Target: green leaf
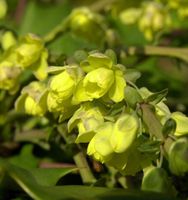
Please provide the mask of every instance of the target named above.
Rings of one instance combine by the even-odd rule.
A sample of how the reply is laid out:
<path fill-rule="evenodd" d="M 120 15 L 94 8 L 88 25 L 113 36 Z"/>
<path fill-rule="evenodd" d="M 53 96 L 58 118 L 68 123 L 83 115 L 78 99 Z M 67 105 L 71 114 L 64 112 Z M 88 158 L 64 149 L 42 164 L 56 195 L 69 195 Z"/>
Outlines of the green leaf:
<path fill-rule="evenodd" d="M 111 49 L 107 49 L 105 52 L 105 56 L 106 54 L 110 59 L 111 57 L 111 59 L 113 62 L 113 64 L 117 64 L 117 57 L 115 52 Z"/>
<path fill-rule="evenodd" d="M 83 186 L 43 186 L 38 183 L 33 175 L 28 171 L 19 167 L 12 165 L 1 159 L 0 162 L 0 169 L 2 170 L 20 186 L 30 197 L 36 200 L 69 200 L 67 199 L 74 200 L 102 200 L 106 199 L 111 200 L 143 200 L 147 199 L 158 200 L 175 200 L 175 198 L 160 194 L 150 192 L 134 191 L 122 189 L 112 189 L 99 187 Z M 5 189 L 10 189 L 9 187 Z"/>
<path fill-rule="evenodd" d="M 34 177 L 39 185 L 46 186 L 52 186 L 56 185 L 57 181 L 64 176 L 70 173 L 75 170 L 78 170 L 75 168 L 70 167 L 68 168 L 35 168 L 30 170 L 31 173 Z"/>
<path fill-rule="evenodd" d="M 166 172 L 163 168 L 154 167 L 150 167 L 145 170 L 144 175 L 142 182 L 142 190 L 153 191 L 161 193 L 165 193 L 171 196 L 175 194 L 175 189 L 174 189 L 170 180 Z"/>
<path fill-rule="evenodd" d="M 74 55 L 74 59 L 78 62 L 80 63 L 81 62 L 86 59 L 87 59 L 88 55 L 89 54 L 85 51 L 83 50 L 79 50 L 75 52 Z"/>
<path fill-rule="evenodd" d="M 62 4 L 57 4 L 55 3 L 48 6 L 39 2 L 40 1 L 29 1 L 25 10 L 26 11 L 22 19 L 23 19 L 21 23 L 20 33 L 23 34 L 30 32 L 38 34 L 43 35 L 50 31 L 52 29 L 58 24 L 69 14 L 70 10 L 70 5 L 68 1 L 64 1 L 64 3 Z M 45 21 L 44 19 L 45 16 Z"/>
<path fill-rule="evenodd" d="M 126 86 L 125 89 L 125 99 L 129 106 L 135 109 L 138 102 L 139 103 L 143 101 L 143 100 L 141 96 L 138 91 L 134 88 L 129 86 Z"/>
<path fill-rule="evenodd" d="M 174 135 L 174 134 L 176 130 L 176 121 L 173 119 L 171 118 L 167 120 L 164 125 L 162 129 L 162 132 L 164 136 L 168 136 L 169 134 Z"/>
<path fill-rule="evenodd" d="M 145 153 L 159 153 L 160 149 L 160 145 L 162 144 L 161 141 L 156 141 L 158 140 L 154 141 L 149 140 L 143 143 L 141 143 L 141 144 L 138 148 L 139 151 Z"/>
<path fill-rule="evenodd" d="M 33 145 L 31 144 L 26 144 L 28 145 L 24 145 L 19 154 L 11 157 L 8 159 L 11 164 L 14 164 L 18 166 L 26 169 L 30 169 L 36 167 L 38 163 L 38 159 L 32 154 L 33 149 Z"/>
<path fill-rule="evenodd" d="M 25 110 L 25 106 L 24 108 L 25 102 L 25 98 L 26 100 L 27 94 L 25 93 L 23 94 L 21 94 L 18 98 L 15 103 L 15 107 L 16 111 L 20 112 L 24 112 Z"/>
<path fill-rule="evenodd" d="M 139 79 L 141 77 L 141 73 L 138 71 L 134 69 L 126 69 L 125 75 L 125 79 L 128 81 L 135 83 L 137 79 Z"/>
<path fill-rule="evenodd" d="M 157 92 L 149 96 L 146 100 L 146 102 L 149 102 L 153 104 L 156 104 L 163 100 L 167 94 L 168 93 L 168 89 L 165 89 L 159 92 Z"/>

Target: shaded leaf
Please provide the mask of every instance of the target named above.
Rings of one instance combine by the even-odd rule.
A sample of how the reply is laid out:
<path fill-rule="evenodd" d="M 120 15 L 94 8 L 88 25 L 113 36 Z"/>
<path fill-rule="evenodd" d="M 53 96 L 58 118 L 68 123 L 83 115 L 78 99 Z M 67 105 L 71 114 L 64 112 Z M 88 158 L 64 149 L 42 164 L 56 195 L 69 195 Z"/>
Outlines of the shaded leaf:
<path fill-rule="evenodd" d="M 176 121 L 174 119 L 170 118 L 171 119 L 168 119 L 165 123 L 163 127 L 162 132 L 164 136 L 168 136 L 170 134 L 174 135 L 173 134 L 175 133 L 176 127 Z"/>
<path fill-rule="evenodd" d="M 52 186 L 56 185 L 57 181 L 64 176 L 72 172 L 72 171 L 76 170 L 76 168 L 70 167 L 66 168 L 35 168 L 30 170 L 31 173 L 35 178 L 38 184 L 39 184 L 43 186 Z"/>
<path fill-rule="evenodd" d="M 16 166 L 9 164 L 1 159 L 0 162 L 0 168 L 4 171 L 32 198 L 38 200 L 71 200 L 88 200 L 86 199 L 93 200 L 102 200 L 106 199 L 111 200 L 143 200 L 147 199 L 156 200 L 172 200 L 176 198 L 169 197 L 161 194 L 147 192 L 135 191 L 120 189 L 111 189 L 99 187 L 81 186 L 54 186 L 48 187 L 39 185 L 34 177 L 30 172 L 26 170 Z"/>
<path fill-rule="evenodd" d="M 154 104 L 155 104 L 159 103 L 163 98 L 164 100 L 164 98 L 167 94 L 168 93 L 168 89 L 165 89 L 159 92 L 157 92 L 149 96 L 146 100 L 146 102 L 150 102 Z"/>

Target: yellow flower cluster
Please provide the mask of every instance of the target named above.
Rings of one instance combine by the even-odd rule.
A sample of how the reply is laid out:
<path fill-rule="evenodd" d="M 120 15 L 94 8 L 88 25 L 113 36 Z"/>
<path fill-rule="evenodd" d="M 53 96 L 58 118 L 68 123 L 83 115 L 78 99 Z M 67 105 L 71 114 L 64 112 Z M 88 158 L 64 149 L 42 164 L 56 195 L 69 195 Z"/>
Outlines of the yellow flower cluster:
<path fill-rule="evenodd" d="M 144 2 L 140 8 L 133 8 L 127 9 L 121 12 L 120 14 L 120 18 L 123 23 L 127 25 L 128 24 L 132 24 L 137 23 L 139 30 L 143 33 L 145 37 L 148 41 L 152 41 L 153 40 L 155 35 L 162 30 L 166 29 L 166 28 L 170 27 L 171 23 L 171 19 L 167 8 L 162 4 L 158 2 L 152 1 L 150 2 Z"/>
<path fill-rule="evenodd" d="M 48 55 L 47 51 L 44 47 L 43 41 L 39 38 L 33 34 L 29 34 L 22 38 L 16 42 L 14 37 L 13 36 L 10 32 L 6 32 L 3 36 L 2 40 L 1 42 L 4 49 L 5 50 L 0 60 L 0 88 L 3 89 L 7 90 L 12 93 L 16 92 L 19 87 L 19 78 L 22 72 L 27 69 L 32 70 L 32 71 L 36 77 L 40 80 L 44 80 L 47 76 L 46 70 L 47 66 L 47 59 Z"/>
<path fill-rule="evenodd" d="M 67 129 L 69 133 L 74 133 L 75 130 L 79 130 L 75 140 L 76 143 L 88 143 L 87 154 L 94 157 L 94 159 L 113 167 L 117 168 L 121 173 L 125 174 L 132 175 L 150 165 L 157 157 L 160 150 L 161 141 L 154 141 L 149 137 L 148 128 L 142 121 L 142 116 L 135 109 L 136 104 L 146 102 L 152 105 L 157 119 L 165 126 L 169 119 L 174 120 L 176 127 L 168 134 L 173 134 L 176 138 L 188 135 L 188 117 L 178 112 L 171 113 L 164 102 L 165 98 L 161 93 L 158 100 L 156 102 L 157 96 L 146 88 L 135 88 L 126 85 L 126 67 L 116 63 L 116 59 L 109 54 L 105 53 L 94 52 L 86 53 L 82 60 L 71 65 L 55 67 L 49 67 L 48 72 L 53 74 L 44 82 L 35 81 L 23 88 L 20 96 L 16 102 L 16 109 L 31 115 L 44 116 L 47 112 L 51 112 L 54 116 L 59 118 L 59 122 L 67 120 Z M 31 63 L 29 56 L 27 60 L 26 58 L 20 63 Z M 171 157 L 171 160 L 175 159 L 172 149 Z M 175 166 L 171 164 L 172 171 Z M 133 105 L 130 101 L 136 101 Z"/>

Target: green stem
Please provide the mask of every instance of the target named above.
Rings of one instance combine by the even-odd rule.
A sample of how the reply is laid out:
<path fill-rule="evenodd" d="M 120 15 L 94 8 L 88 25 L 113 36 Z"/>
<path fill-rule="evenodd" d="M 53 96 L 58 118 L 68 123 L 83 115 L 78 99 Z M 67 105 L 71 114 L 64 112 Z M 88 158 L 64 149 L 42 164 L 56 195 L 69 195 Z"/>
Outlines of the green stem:
<path fill-rule="evenodd" d="M 95 12 L 98 12 L 104 9 L 106 6 L 106 5 L 110 6 L 109 5 L 114 3 L 115 2 L 119 0 L 99 0 L 88 7 L 90 8 L 90 9 Z"/>
<path fill-rule="evenodd" d="M 84 184 L 89 185 L 95 182 L 96 182 L 96 180 L 89 166 L 85 156 L 81 149 L 80 149 L 78 145 L 75 144 L 76 149 L 75 153 L 76 152 L 73 157 L 73 159 L 80 172 L 81 177 Z M 58 130 L 61 135 L 64 139 L 67 144 L 72 143 L 73 143 L 73 141 L 71 142 L 70 139 L 71 138 L 68 138 L 65 132 L 65 127 L 61 126 L 58 126 Z"/>
<path fill-rule="evenodd" d="M 45 36 L 44 37 L 44 41 L 47 45 L 48 44 L 57 39 L 63 34 L 68 31 L 67 23 L 68 19 L 67 17 L 65 20 L 64 20 L 53 29 Z"/>
<path fill-rule="evenodd" d="M 188 62 L 188 48 L 176 48 L 170 47 L 152 46 L 146 46 L 142 47 L 129 47 L 125 49 L 125 53 L 129 55 L 143 55 L 164 56 L 173 57 L 181 59 L 185 61 L 186 62 Z"/>
<path fill-rule="evenodd" d="M 95 182 L 96 182 L 96 180 L 92 173 L 90 168 L 84 155 L 82 151 L 80 151 L 74 155 L 73 158 L 75 162 L 77 167 L 79 168 L 80 174 L 82 178 L 83 183 L 89 185 L 87 184 L 91 184 Z"/>

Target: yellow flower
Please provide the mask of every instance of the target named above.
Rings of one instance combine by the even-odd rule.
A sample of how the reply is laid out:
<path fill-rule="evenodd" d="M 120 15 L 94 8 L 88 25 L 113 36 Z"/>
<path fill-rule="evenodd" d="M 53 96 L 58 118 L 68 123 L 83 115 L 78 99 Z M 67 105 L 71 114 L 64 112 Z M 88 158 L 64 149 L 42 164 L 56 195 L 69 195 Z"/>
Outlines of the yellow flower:
<path fill-rule="evenodd" d="M 139 126 L 137 118 L 135 116 L 128 114 L 123 114 L 123 115 L 119 117 L 119 119 L 115 122 L 113 131 L 110 138 L 111 144 L 113 148 L 114 152 L 121 153 L 127 151 L 131 146 L 135 140 L 137 136 L 137 131 Z"/>
<path fill-rule="evenodd" d="M 123 75 L 123 72 L 119 70 L 116 70 L 115 73 L 114 82 L 109 90 L 109 91 L 108 95 L 110 99 L 117 103 L 118 102 L 122 101 L 124 98 L 125 89 L 126 83 L 125 79 Z"/>
<path fill-rule="evenodd" d="M 8 62 L 4 62 L 0 63 L 0 89 L 8 90 L 10 93 L 14 93 L 18 90 L 19 86 L 19 79 L 22 71 L 20 67 L 12 66 L 12 63 Z"/>
<path fill-rule="evenodd" d="M 95 134 L 95 130 L 104 122 L 104 119 L 100 110 L 100 109 L 91 103 L 85 103 L 78 109 L 70 119 L 68 123 L 68 131 L 71 132 L 71 131 L 76 125 L 78 128 L 79 135 L 77 137 L 76 142 L 78 143 L 89 142 Z"/>
<path fill-rule="evenodd" d="M 15 37 L 11 31 L 5 31 L 7 32 L 3 33 L 1 40 L 1 45 L 3 49 L 3 50 L 7 50 L 8 49 L 14 45 L 16 44 L 16 40 Z"/>
<path fill-rule="evenodd" d="M 92 155 L 96 160 L 98 160 L 103 163 L 109 160 L 110 160 L 113 155 L 113 151 L 114 152 L 110 141 L 110 137 L 112 133 L 113 127 L 113 123 L 109 122 L 106 122 L 97 129 L 97 132 L 95 136 L 93 137 L 88 146 L 87 153 L 88 155 Z"/>
<path fill-rule="evenodd" d="M 73 94 L 76 83 L 76 82 L 67 71 L 68 70 L 66 70 L 61 73 L 57 75 L 53 76 L 53 77 L 50 83 L 49 88 L 51 94 L 52 92 L 54 96 L 57 96 L 59 102 L 64 101 L 70 97 Z"/>
<path fill-rule="evenodd" d="M 23 69 L 28 69 L 32 70 L 37 79 L 42 80 L 43 80 L 47 77 L 47 73 L 46 70 L 48 65 L 47 64 L 48 53 L 46 49 L 44 47 L 43 41 L 39 38 L 36 36 L 32 34 L 28 34 L 22 38 L 15 44 L 11 46 L 10 50 L 6 51 L 3 56 L 2 59 L 3 61 L 10 62 L 14 65 L 12 66 L 18 66 Z M 9 47 L 11 41 L 10 40 L 10 36 L 8 36 L 9 41 L 5 44 L 4 42 L 4 44 L 7 49 L 7 44 Z"/>
<path fill-rule="evenodd" d="M 32 82 L 27 86 L 23 88 L 21 94 L 16 101 L 15 106 L 17 111 L 24 112 L 31 115 L 43 116 L 46 113 L 47 109 L 46 98 L 47 100 L 47 93 L 46 86 L 43 84 L 39 82 L 33 81 L 35 82 Z"/>
<path fill-rule="evenodd" d="M 181 136 L 187 135 L 188 133 L 188 117 L 182 113 L 178 112 L 175 112 L 171 114 L 171 118 L 175 120 L 176 122 L 176 129 L 174 135 L 178 137 Z"/>
<path fill-rule="evenodd" d="M 74 9 L 72 13 L 70 14 L 68 22 L 70 23 L 68 24 L 73 33 L 86 39 L 92 42 L 96 43 L 100 43 L 104 41 L 103 37 L 105 33 L 104 30 L 104 22 L 102 18 L 99 14 L 93 13 L 92 11 L 85 7 L 81 7 L 83 8 Z"/>
<path fill-rule="evenodd" d="M 112 70 L 104 68 L 99 68 L 97 69 L 92 71 L 88 73 L 85 77 L 83 81 L 83 86 L 87 95 L 92 98 L 98 98 L 102 97 L 105 93 L 107 93 L 112 84 L 113 84 L 114 80 L 114 74 Z"/>
<path fill-rule="evenodd" d="M 180 138 L 171 145 L 169 152 L 169 167 L 172 172 L 173 173 L 179 176 L 181 176 L 188 172 L 188 159 L 187 155 L 188 149 L 188 139 L 186 138 Z"/>
<path fill-rule="evenodd" d="M 43 116 L 46 110 L 46 105 L 44 104 L 40 104 L 31 97 L 29 96 L 27 96 L 25 100 L 25 106 L 24 104 L 25 108 L 25 112 L 28 114 L 32 115 L 36 115 Z"/>

